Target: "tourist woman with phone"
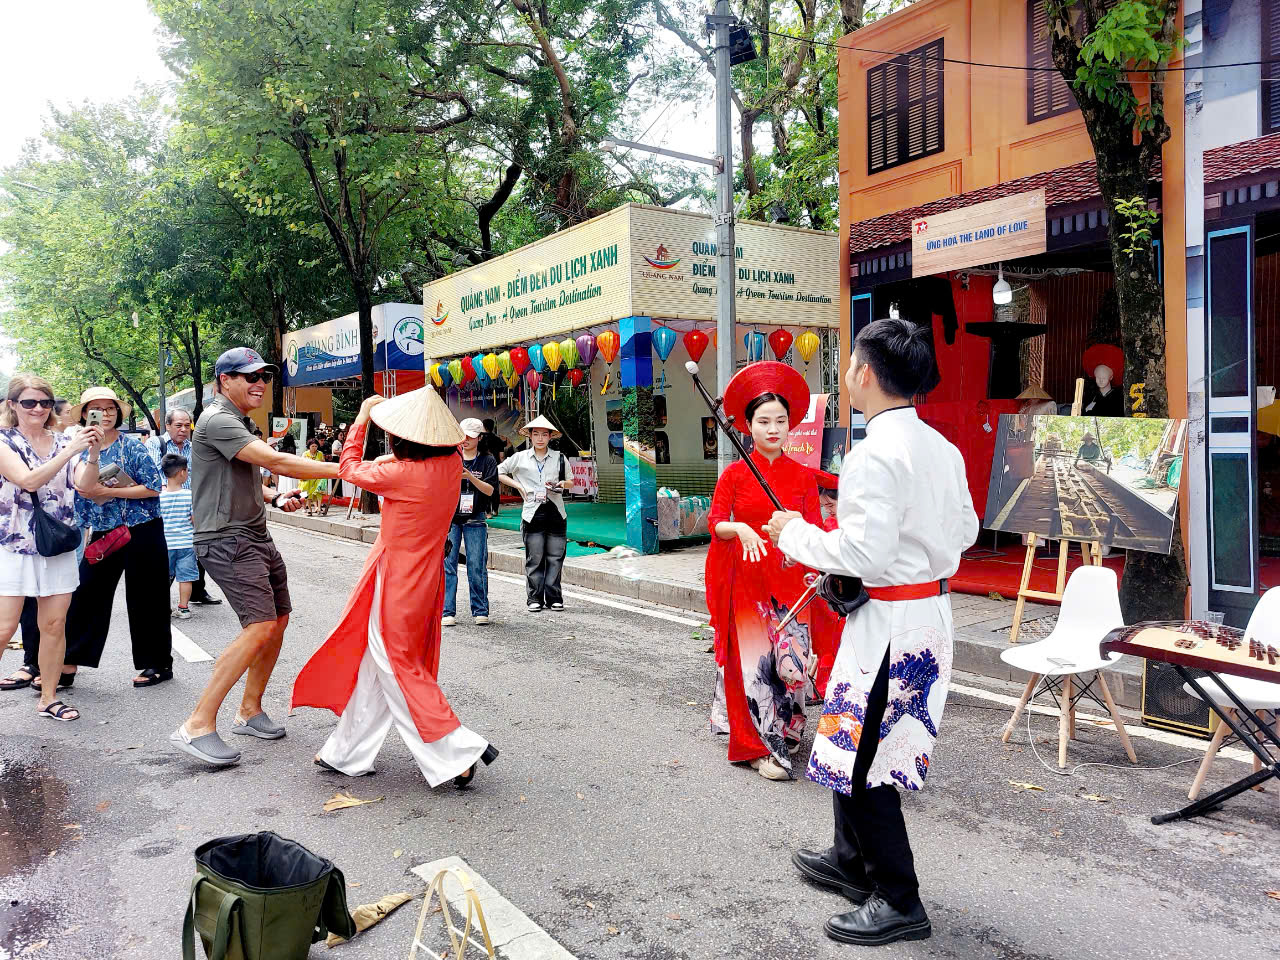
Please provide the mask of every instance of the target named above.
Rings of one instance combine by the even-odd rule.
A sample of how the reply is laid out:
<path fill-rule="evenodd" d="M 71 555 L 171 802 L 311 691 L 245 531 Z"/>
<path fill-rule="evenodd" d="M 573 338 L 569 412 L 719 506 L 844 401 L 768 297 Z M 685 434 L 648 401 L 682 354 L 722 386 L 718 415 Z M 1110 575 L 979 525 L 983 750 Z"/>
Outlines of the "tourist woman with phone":
<path fill-rule="evenodd" d="M 158 498 L 164 482 L 144 443 L 118 429 L 132 409 L 108 387 L 90 387 L 69 412 L 70 420 L 101 431 L 101 449 L 88 449 L 75 470 L 75 507 L 80 526 L 91 532 L 80 570 L 80 584 L 73 597 L 67 620 L 67 671 L 60 684 L 70 686 L 78 666 L 98 667 L 107 638 L 114 596 L 122 575 L 125 579 L 127 608 L 135 669 L 134 688 L 149 687 L 173 678 L 168 587 L 168 555 Z"/>
<path fill-rule="evenodd" d="M 57 677 L 63 669 L 66 615 L 79 579 L 74 556 L 78 533 L 73 524 L 74 510 L 73 464 L 78 455 L 101 441 L 101 430 L 87 429 L 73 439 L 55 431 L 54 392 L 44 378 L 22 372 L 11 377 L 0 417 L 0 636 L 11 637 L 18 624 L 26 597 L 37 597 L 40 635 L 39 672 Z M 41 691 L 37 708 L 41 716 L 65 722 L 79 719 L 79 712 L 56 698 L 55 684 Z"/>

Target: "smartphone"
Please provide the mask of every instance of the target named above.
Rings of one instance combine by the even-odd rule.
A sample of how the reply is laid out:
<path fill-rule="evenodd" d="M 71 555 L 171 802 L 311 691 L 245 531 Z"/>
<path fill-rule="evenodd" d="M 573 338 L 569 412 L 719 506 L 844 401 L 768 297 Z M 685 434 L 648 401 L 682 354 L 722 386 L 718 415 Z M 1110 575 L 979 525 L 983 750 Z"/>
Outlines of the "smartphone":
<path fill-rule="evenodd" d="M 92 409 L 87 412 L 86 417 L 86 425 L 90 427 L 97 427 L 102 425 L 102 409 Z"/>

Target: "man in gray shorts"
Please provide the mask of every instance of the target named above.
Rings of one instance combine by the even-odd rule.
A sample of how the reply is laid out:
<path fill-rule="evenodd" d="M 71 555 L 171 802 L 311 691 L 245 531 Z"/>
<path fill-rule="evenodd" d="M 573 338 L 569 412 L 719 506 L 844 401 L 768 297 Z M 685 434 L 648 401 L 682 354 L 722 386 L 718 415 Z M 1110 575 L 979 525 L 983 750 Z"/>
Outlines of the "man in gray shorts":
<path fill-rule="evenodd" d="M 216 660 L 210 680 L 190 717 L 169 737 L 174 746 L 216 767 L 237 763 L 241 754 L 216 733 L 217 714 L 230 689 L 247 673 L 245 690 L 231 732 L 268 740 L 284 737 L 285 727 L 275 724 L 262 709 L 262 697 L 280 652 L 291 609 L 284 563 L 268 532 L 264 502 L 290 513 L 303 505 L 299 489 L 280 496 L 263 484 L 260 469 L 300 479 L 329 479 L 338 477 L 338 465 L 278 452 L 253 434 L 247 414 L 262 405 L 271 379 L 279 371 L 251 349 L 236 347 L 221 354 L 214 367 L 217 395 L 203 413 L 194 431 L 191 448 L 194 540 L 197 557 L 220 588 L 241 622 L 241 632 Z"/>

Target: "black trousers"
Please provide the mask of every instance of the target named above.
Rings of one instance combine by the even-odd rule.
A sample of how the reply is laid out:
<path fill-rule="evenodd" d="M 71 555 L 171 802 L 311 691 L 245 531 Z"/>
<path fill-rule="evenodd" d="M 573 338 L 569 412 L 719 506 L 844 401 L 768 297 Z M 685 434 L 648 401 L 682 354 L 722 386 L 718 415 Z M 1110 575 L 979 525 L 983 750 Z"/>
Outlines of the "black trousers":
<path fill-rule="evenodd" d="M 27 597 L 24 602 L 20 620 L 24 667 L 34 676 L 39 675 L 39 668 L 38 664 L 40 641 L 40 632 L 38 622 L 38 600 L 34 597 Z"/>
<path fill-rule="evenodd" d="M 868 699 L 862 735 L 852 773 L 853 790 L 850 797 L 833 790 L 835 828 L 833 853 L 837 866 L 856 884 L 864 882 L 898 910 L 907 912 L 919 902 L 917 878 L 897 787 L 890 785 L 866 787 L 867 775 L 879 745 L 879 730 L 887 703 L 889 656 L 887 652 Z"/>
<path fill-rule="evenodd" d="M 202 563 L 197 558 L 198 579 L 193 583 L 191 597 L 192 602 L 200 602 L 208 597 L 205 570 Z"/>
<path fill-rule="evenodd" d="M 80 585 L 73 595 L 67 619 L 67 643 L 66 664 L 98 668 L 106 642 L 115 592 L 121 576 L 125 577 L 125 592 L 135 670 L 172 668 L 172 660 L 169 612 L 168 557 L 162 519 L 157 518 L 130 528 L 131 542 L 97 564 L 80 563 Z M 90 544 L 103 534 L 96 532 L 90 538 Z"/>
<path fill-rule="evenodd" d="M 560 522 L 543 522 L 541 517 L 535 516 L 534 521 L 522 523 L 522 535 L 526 553 L 525 570 L 528 602 L 548 605 L 563 602 L 561 587 L 562 570 L 567 548 L 567 533 L 563 518 L 555 517 Z"/>

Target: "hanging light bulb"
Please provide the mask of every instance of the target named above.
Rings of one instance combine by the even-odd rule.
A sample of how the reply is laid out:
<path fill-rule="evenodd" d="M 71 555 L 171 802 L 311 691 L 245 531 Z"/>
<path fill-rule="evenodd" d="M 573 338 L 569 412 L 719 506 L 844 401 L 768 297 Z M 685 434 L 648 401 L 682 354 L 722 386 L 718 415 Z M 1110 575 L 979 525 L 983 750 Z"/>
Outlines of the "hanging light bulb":
<path fill-rule="evenodd" d="M 1002 263 L 998 267 L 998 279 L 992 290 L 993 301 L 997 305 L 1006 305 L 1011 303 L 1013 294 L 1010 284 L 1003 278 Z"/>

